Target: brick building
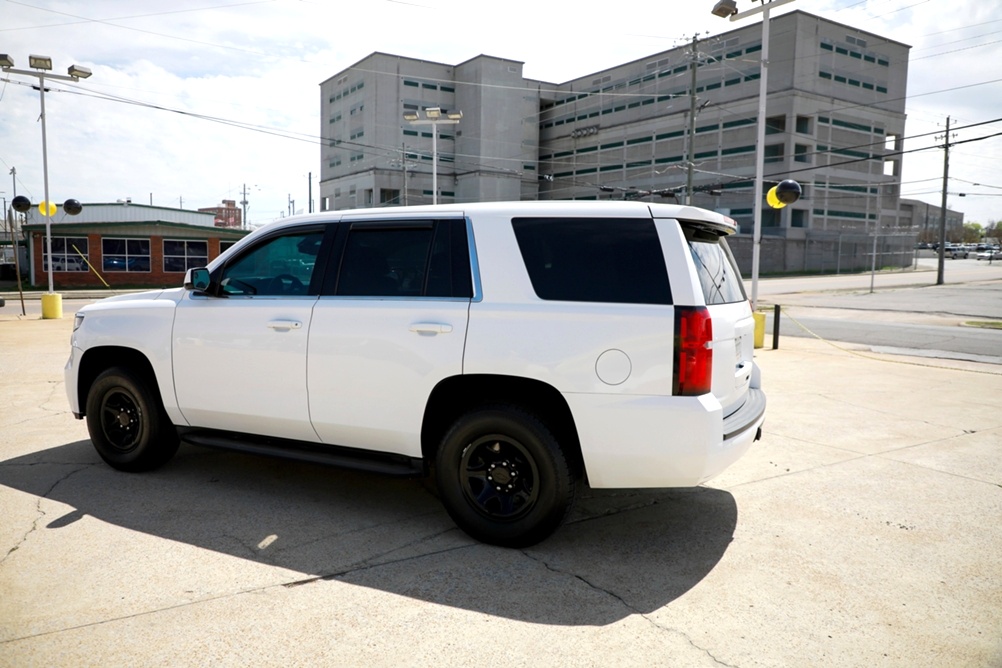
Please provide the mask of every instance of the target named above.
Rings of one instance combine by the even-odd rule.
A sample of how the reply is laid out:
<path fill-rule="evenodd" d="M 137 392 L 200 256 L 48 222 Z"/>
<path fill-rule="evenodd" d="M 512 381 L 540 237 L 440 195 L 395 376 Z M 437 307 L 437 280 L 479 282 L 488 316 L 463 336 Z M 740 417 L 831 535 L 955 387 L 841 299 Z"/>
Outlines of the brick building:
<path fill-rule="evenodd" d="M 214 225 L 218 227 L 242 229 L 242 210 L 238 208 L 235 200 L 222 200 L 221 205 L 213 207 L 198 208 L 198 212 L 212 213 L 215 217 L 214 221 Z"/>
<path fill-rule="evenodd" d="M 94 287 L 146 287 L 155 288 L 180 286 L 187 268 L 204 266 L 249 232 L 243 230 L 215 227 L 215 213 L 184 210 L 127 203 L 123 204 L 85 204 L 83 212 L 76 216 L 65 215 L 60 208 L 51 221 L 53 282 L 55 288 Z M 35 286 L 47 286 L 48 260 L 45 225 L 33 211 L 23 225 L 28 247 L 28 281 Z"/>

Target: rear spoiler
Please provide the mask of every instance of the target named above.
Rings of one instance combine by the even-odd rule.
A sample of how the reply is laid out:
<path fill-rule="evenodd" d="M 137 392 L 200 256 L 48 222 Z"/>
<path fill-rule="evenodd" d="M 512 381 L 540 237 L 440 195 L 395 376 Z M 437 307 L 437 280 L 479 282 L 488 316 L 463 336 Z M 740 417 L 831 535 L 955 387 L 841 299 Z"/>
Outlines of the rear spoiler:
<path fill-rule="evenodd" d="M 675 219 L 684 226 L 693 227 L 717 234 L 721 236 L 735 234 L 738 230 L 737 223 L 731 218 L 722 214 L 697 207 L 687 206 L 676 207 L 670 217 Z M 652 216 L 656 218 L 665 216 L 659 216 L 652 210 Z"/>

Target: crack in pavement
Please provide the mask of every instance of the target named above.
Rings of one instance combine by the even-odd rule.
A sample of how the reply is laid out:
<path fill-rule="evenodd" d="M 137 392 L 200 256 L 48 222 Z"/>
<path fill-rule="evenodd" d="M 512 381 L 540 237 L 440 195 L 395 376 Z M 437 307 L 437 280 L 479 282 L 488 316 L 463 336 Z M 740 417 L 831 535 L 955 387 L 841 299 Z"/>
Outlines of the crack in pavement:
<path fill-rule="evenodd" d="M 283 583 L 273 583 L 225 593 L 157 608 L 62 628 L 44 631 L 28 635 L 0 640 L 0 646 L 12 642 L 48 636 L 66 632 L 95 627 L 126 620 L 135 619 L 164 612 L 248 594 L 261 592 L 279 587 L 284 588 L 291 588 L 322 581 L 336 580 L 352 573 L 365 571 L 380 567 L 448 553 L 477 546 L 472 542 L 468 545 L 456 546 L 428 553 L 371 565 L 352 566 L 334 573 Z M 431 540 L 441 535 L 458 529 L 450 529 L 425 537 L 421 540 Z"/>
<path fill-rule="evenodd" d="M 41 507 L 43 501 L 62 483 L 77 473 L 88 469 L 94 466 L 94 464 L 85 464 L 73 470 L 54 481 L 52 485 L 41 495 L 37 498 L 36 505 L 36 510 L 37 514 L 30 527 L 20 539 L 0 559 L 0 566 L 3 566 L 7 559 L 23 545 L 38 528 L 40 521 L 48 515 Z"/>
<path fill-rule="evenodd" d="M 521 553 L 526 557 L 540 564 L 550 572 L 569 577 L 582 583 L 592 590 L 603 594 L 616 601 L 629 611 L 639 616 L 656 629 L 681 636 L 693 648 L 705 654 L 716 664 L 733 668 L 739 668 L 735 665 L 727 663 L 717 658 L 706 648 L 697 645 L 689 635 L 679 629 L 663 625 L 651 617 L 649 613 L 645 613 L 631 604 L 618 594 L 611 590 L 600 586 L 577 573 L 562 570 L 553 566 L 545 560 L 522 550 Z"/>
<path fill-rule="evenodd" d="M 72 412 L 66 408 L 58 409 L 47 407 L 47 404 L 53 401 L 56 396 L 58 389 L 63 386 L 63 381 L 45 381 L 45 383 L 51 386 L 50 390 L 46 397 L 34 407 L 43 412 L 38 415 L 31 415 L 15 422 L 6 423 L 4 426 L 8 427 L 19 426 L 41 419 L 47 419 L 56 416 L 68 415 Z"/>
<path fill-rule="evenodd" d="M 372 559 L 388 554 L 408 546 L 430 541 L 440 536 L 458 530 L 452 527 L 421 538 L 406 545 L 396 547 L 363 562 L 346 567 L 335 572 L 280 584 L 283 588 L 291 588 L 322 581 L 333 581 L 352 574 L 407 562 L 475 547 L 479 544 L 474 543 L 459 545 L 434 551 L 376 563 L 372 563 Z"/>

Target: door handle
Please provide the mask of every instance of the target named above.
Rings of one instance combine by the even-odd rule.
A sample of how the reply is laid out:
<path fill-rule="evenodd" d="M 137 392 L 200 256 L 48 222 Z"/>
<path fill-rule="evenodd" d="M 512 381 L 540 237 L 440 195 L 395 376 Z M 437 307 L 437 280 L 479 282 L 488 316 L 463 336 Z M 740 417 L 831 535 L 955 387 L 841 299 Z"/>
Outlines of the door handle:
<path fill-rule="evenodd" d="M 297 330 L 302 328 L 302 323 L 298 321 L 288 320 L 274 320 L 267 323 L 268 327 L 275 330 Z"/>
<path fill-rule="evenodd" d="M 409 330 L 416 333 L 423 334 L 431 334 L 448 333 L 453 330 L 452 324 L 440 323 L 422 322 L 424 323 L 415 323 L 410 325 Z"/>

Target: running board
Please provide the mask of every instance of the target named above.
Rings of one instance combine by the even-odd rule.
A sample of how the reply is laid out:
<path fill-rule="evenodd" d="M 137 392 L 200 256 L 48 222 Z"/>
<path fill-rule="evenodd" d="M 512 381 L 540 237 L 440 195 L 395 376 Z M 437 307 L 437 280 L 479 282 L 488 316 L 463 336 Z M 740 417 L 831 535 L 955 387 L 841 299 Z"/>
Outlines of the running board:
<path fill-rule="evenodd" d="M 427 472 L 424 460 L 401 455 L 340 446 L 331 446 L 269 437 L 194 428 L 178 428 L 179 434 L 182 441 L 193 445 L 339 467 L 398 477 L 423 477 Z"/>

